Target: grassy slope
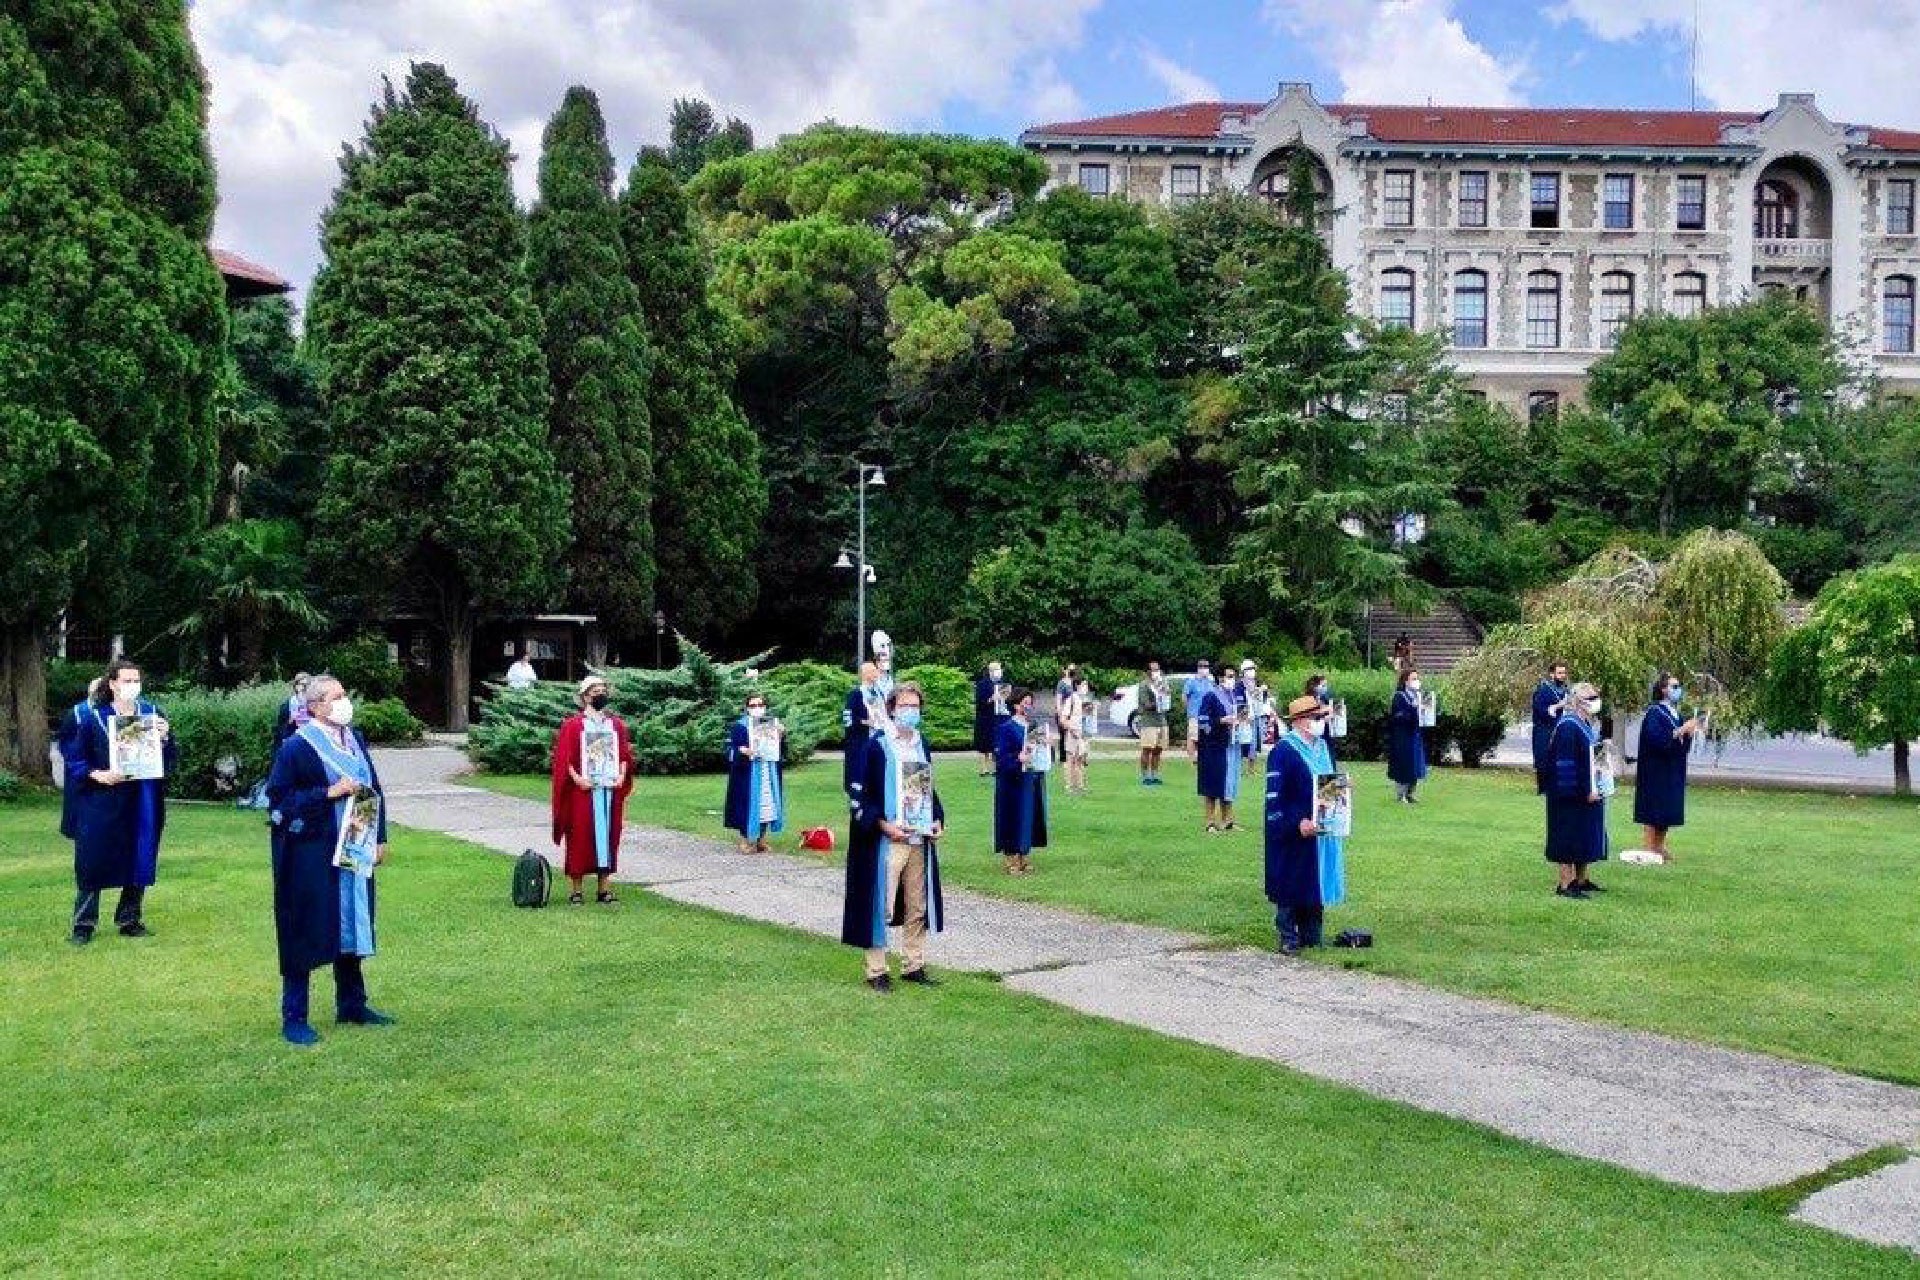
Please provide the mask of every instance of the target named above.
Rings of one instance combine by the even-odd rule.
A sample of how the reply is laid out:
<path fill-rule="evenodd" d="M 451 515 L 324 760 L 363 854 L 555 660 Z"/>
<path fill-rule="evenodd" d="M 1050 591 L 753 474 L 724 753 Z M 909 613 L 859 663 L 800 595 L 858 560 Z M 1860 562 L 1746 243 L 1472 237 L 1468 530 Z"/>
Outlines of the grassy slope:
<path fill-rule="evenodd" d="M 403 1019 L 391 1030 L 342 1029 L 305 1054 L 278 1042 L 264 845 L 256 820 L 210 809 L 177 810 L 150 914 L 158 937 L 71 950 L 61 942 L 70 868 L 45 802 L 0 810 L 0 1067 L 17 1085 L 0 1100 L 0 1273 L 53 1274 L 1015 1274 L 1638 1275 L 1920 1275 L 1920 1263 L 1786 1223 L 1762 1200 L 1682 1191 L 1327 1087 L 1263 1065 L 1073 1015 L 971 977 L 881 1000 L 854 983 L 855 957 L 834 944 L 663 904 L 634 892 L 621 908 L 515 913 L 506 903 L 507 863 L 447 839 L 402 833 L 383 887 L 383 954 L 369 966 L 376 1001 Z"/>
<path fill-rule="evenodd" d="M 1689 824 L 1674 834 L 1679 864 L 1664 869 L 1605 864 L 1595 875 L 1610 892 L 1584 904 L 1553 898 L 1551 869 L 1540 856 L 1542 813 L 1529 776 L 1493 771 L 1443 771 L 1430 778 L 1418 807 L 1395 806 L 1381 766 L 1361 765 L 1356 837 L 1349 845 L 1350 902 L 1329 916 L 1333 930 L 1355 924 L 1375 931 L 1372 952 L 1326 952 L 1323 959 L 1580 1015 L 1816 1061 L 1893 1079 L 1920 1083 L 1920 1004 L 1913 999 L 1913 974 L 1920 961 L 1920 807 L 1889 799 L 1697 788 L 1689 798 Z M 1261 837 L 1257 829 L 1215 837 L 1201 834 L 1190 768 L 1172 763 L 1164 788 L 1141 789 L 1127 764 L 1095 762 L 1091 798 L 1052 796 L 1054 846 L 1036 857 L 1039 874 L 1017 882 L 1000 875 L 991 852 L 990 783 L 957 761 L 939 775 L 951 830 L 942 865 L 950 882 L 1259 945 L 1271 945 L 1271 915 L 1261 891 Z M 630 818 L 649 823 L 717 834 L 718 779 L 641 779 Z M 837 761 L 796 769 L 789 781 L 790 826 L 843 823 Z M 1629 791 L 1609 806 L 1614 849 L 1638 844 Z M 544 794 L 544 780 L 481 778 L 482 783 L 518 794 Z M 1248 779 L 1242 816 L 1257 823 L 1254 780 Z"/>

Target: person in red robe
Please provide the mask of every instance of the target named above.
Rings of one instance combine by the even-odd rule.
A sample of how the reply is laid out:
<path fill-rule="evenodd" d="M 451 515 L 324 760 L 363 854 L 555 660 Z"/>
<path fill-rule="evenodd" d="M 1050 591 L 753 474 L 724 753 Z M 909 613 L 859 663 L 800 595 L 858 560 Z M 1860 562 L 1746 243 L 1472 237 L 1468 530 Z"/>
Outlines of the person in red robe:
<path fill-rule="evenodd" d="M 619 901 L 610 885 L 617 863 L 625 800 L 631 788 L 632 754 L 628 729 L 620 718 L 609 711 L 610 689 L 604 678 L 590 675 L 581 681 L 577 695 L 583 709 L 563 722 L 558 732 L 553 753 L 552 792 L 552 830 L 554 842 L 564 852 L 564 871 L 573 884 L 569 904 L 582 905 L 584 876 L 597 875 L 597 902 L 605 904 Z"/>

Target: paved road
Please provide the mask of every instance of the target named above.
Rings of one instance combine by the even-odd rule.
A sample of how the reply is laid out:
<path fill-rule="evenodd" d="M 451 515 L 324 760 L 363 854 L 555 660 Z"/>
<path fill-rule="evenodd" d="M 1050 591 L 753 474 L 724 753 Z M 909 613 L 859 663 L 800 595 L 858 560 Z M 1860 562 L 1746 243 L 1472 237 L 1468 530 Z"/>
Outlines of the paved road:
<path fill-rule="evenodd" d="M 1855 787 L 1863 791 L 1891 791 L 1893 780 L 1892 749 L 1882 749 L 1861 757 L 1845 742 L 1816 735 L 1794 735 L 1785 737 L 1730 741 L 1716 748 L 1705 745 L 1695 751 L 1689 763 L 1690 776 L 1703 781 L 1814 782 Z M 1496 763 L 1530 765 L 1530 739 L 1524 726 L 1509 732 L 1497 751 Z"/>
<path fill-rule="evenodd" d="M 1849 1076 L 1832 1070 L 1600 1025 L 1247 949 L 1220 950 L 1208 939 L 958 890 L 946 895 L 950 929 L 930 945 L 935 965 L 1003 976 L 1008 985 L 1081 1011 L 1268 1061 L 1409 1106 L 1489 1126 L 1508 1135 L 1673 1182 L 1718 1191 L 1751 1190 L 1790 1182 L 1882 1145 L 1920 1146 L 1920 1090 Z M 713 840 L 630 826 L 623 840 L 621 877 L 674 900 L 837 938 L 845 877 L 839 868 L 785 855 L 744 856 Z M 508 853 L 549 848 L 546 806 L 459 785 L 463 754 L 439 746 L 378 753 L 395 819 Z M 1830 1188 L 1804 1206 L 1807 1219 L 1859 1237 L 1920 1250 L 1920 1162 Z"/>

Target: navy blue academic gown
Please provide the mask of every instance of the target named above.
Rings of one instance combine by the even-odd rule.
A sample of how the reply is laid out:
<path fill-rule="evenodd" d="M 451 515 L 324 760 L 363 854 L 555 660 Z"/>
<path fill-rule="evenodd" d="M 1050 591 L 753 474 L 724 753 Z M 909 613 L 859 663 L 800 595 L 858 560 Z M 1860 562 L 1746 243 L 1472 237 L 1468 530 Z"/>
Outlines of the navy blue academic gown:
<path fill-rule="evenodd" d="M 849 792 L 852 815 L 846 867 L 847 875 L 841 939 L 845 944 L 863 949 L 887 946 L 886 925 L 905 924 L 905 883 L 887 908 L 884 922 L 875 919 L 874 903 L 883 889 L 885 840 L 878 825 L 885 818 L 887 753 L 880 741 L 869 740 L 859 761 L 859 776 Z M 929 930 L 939 933 L 943 920 L 943 902 L 936 847 L 930 840 L 926 846 L 926 893 Z M 944 809 L 936 789 L 931 807 L 935 822 L 944 823 Z"/>
<path fill-rule="evenodd" d="M 843 788 L 852 793 L 853 785 L 859 776 L 865 751 L 871 732 L 869 708 L 864 689 L 857 687 L 847 694 L 842 713 L 843 737 Z"/>
<path fill-rule="evenodd" d="M 1691 741 L 1676 734 L 1682 721 L 1668 703 L 1661 701 L 1649 706 L 1643 716 L 1635 776 L 1634 821 L 1643 825 L 1663 829 L 1683 826 L 1688 757 Z"/>
<path fill-rule="evenodd" d="M 113 713 L 111 706 L 81 703 L 71 711 L 59 738 L 64 767 L 62 833 L 75 841 L 75 885 L 82 893 L 131 886 L 149 887 L 156 881 L 158 848 L 165 824 L 166 779 L 102 785 L 88 775 L 110 767 L 111 751 L 106 727 Z M 177 768 L 177 747 L 170 736 L 163 747 L 165 769 L 170 776 Z M 154 705 L 142 699 L 138 704 L 140 714 L 159 714 Z"/>
<path fill-rule="evenodd" d="M 1314 910 L 1325 906 L 1327 895 L 1321 880 L 1322 863 L 1318 836 L 1301 836 L 1299 823 L 1315 816 L 1315 774 L 1310 764 L 1283 737 L 1267 755 L 1264 825 L 1265 887 L 1266 897 L 1277 906 L 1298 910 Z M 1330 742 L 1327 757 L 1337 770 Z"/>
<path fill-rule="evenodd" d="M 1388 776 L 1394 782 L 1404 785 L 1418 784 L 1428 773 L 1423 731 L 1419 723 L 1419 708 L 1416 695 L 1403 689 L 1395 693 L 1389 712 L 1389 737 Z"/>
<path fill-rule="evenodd" d="M 998 727 L 994 747 L 995 775 L 994 830 L 995 852 L 1005 855 L 1027 855 L 1032 849 L 1046 847 L 1048 842 L 1045 785 L 1045 773 L 1024 769 L 1019 756 L 1026 743 L 1027 729 L 1016 719 L 1011 718 Z"/>
<path fill-rule="evenodd" d="M 1561 717 L 1547 746 L 1546 859 L 1553 863 L 1583 865 L 1607 858 L 1607 841 L 1604 800 L 1589 802 L 1593 784 L 1592 751 L 1597 735 L 1572 714 Z"/>
<path fill-rule="evenodd" d="M 1531 746 L 1537 793 L 1544 795 L 1549 790 L 1548 768 L 1547 764 L 1549 747 L 1554 727 L 1561 717 L 1553 710 L 1566 696 L 1566 689 L 1543 679 L 1532 694 L 1531 715 Z"/>
<path fill-rule="evenodd" d="M 749 730 L 744 720 L 735 720 L 729 728 L 726 752 L 728 776 L 724 805 L 724 826 L 749 839 L 757 839 L 784 826 L 784 761 L 757 761 L 749 747 Z M 756 770 L 772 768 L 776 798 L 776 821 L 764 827 L 759 820 Z"/>
<path fill-rule="evenodd" d="M 341 955 L 341 878 L 355 874 L 350 869 L 335 867 L 332 862 L 338 835 L 337 802 L 325 795 L 331 783 L 316 748 L 296 733 L 280 745 L 267 781 L 275 919 L 280 973 L 298 979 L 313 969 L 333 963 Z M 373 789 L 382 796 L 378 841 L 387 842 L 385 795 L 359 729 L 349 730 L 361 754 L 366 756 Z M 375 914 L 375 877 L 366 883 L 370 927 Z"/>
<path fill-rule="evenodd" d="M 1197 722 L 1197 793 L 1205 799 L 1218 801 L 1229 798 L 1228 771 L 1234 767 L 1233 730 L 1234 709 L 1226 694 L 1217 686 L 1209 686 L 1200 698 L 1197 709 L 1189 712 Z"/>
<path fill-rule="evenodd" d="M 995 706 L 995 694 L 997 683 L 983 673 L 974 683 L 974 716 L 972 736 L 972 745 L 975 752 L 985 754 L 994 750 L 996 734 L 1000 725 L 1006 722 L 1009 716 L 998 713 Z"/>

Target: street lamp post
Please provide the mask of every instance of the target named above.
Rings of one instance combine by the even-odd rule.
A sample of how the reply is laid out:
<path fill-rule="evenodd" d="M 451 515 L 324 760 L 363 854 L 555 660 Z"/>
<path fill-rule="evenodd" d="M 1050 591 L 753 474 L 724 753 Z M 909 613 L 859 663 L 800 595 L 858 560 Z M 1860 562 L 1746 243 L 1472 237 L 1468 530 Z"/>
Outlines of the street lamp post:
<path fill-rule="evenodd" d="M 866 626 L 865 594 L 867 585 L 875 580 L 876 574 L 866 558 L 866 491 L 868 487 L 887 487 L 883 469 L 855 460 L 857 500 L 857 539 L 854 559 L 850 561 L 847 553 L 843 548 L 833 567 L 837 569 L 853 569 L 856 575 L 856 621 L 854 670 L 858 670 L 863 660 Z"/>
<path fill-rule="evenodd" d="M 667 621 L 664 611 L 656 610 L 653 616 L 653 621 L 655 628 L 655 669 L 661 669 L 663 661 L 662 652 L 663 636 Z"/>

